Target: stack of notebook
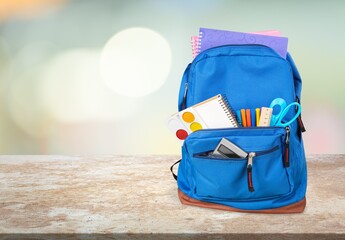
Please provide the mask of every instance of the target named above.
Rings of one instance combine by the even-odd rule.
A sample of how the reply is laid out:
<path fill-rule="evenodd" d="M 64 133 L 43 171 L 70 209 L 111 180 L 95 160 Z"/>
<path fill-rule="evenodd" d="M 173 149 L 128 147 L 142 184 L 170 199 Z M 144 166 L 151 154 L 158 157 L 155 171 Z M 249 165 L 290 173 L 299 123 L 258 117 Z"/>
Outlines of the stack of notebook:
<path fill-rule="evenodd" d="M 250 33 L 230 31 L 221 30 L 205 28 L 200 28 L 199 32 L 199 36 L 192 36 L 192 53 L 194 58 L 201 52 L 213 47 L 224 45 L 229 45 L 234 44 L 238 45 L 249 44 L 255 44 L 264 45 L 272 48 L 273 49 L 284 58 L 286 58 L 288 41 L 288 38 L 280 36 L 280 32 L 276 30 L 264 31 Z"/>

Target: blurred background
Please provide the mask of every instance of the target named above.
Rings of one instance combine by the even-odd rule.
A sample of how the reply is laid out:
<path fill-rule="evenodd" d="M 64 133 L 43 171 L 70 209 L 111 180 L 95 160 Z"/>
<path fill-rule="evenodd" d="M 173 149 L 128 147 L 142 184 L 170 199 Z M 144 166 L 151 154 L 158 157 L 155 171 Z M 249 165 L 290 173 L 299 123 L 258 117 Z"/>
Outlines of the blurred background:
<path fill-rule="evenodd" d="M 345 1 L 274 1 L 176 0 L 172 1 L 162 0 L 123 1 L 107 0 L 0 0 L 0 154 L 180 154 L 180 144 L 166 126 L 167 118 L 177 111 L 177 97 L 180 81 L 185 67 L 192 59 L 190 36 L 198 34 L 199 27 L 248 32 L 275 29 L 290 39 L 288 48 L 293 57 L 303 79 L 302 103 L 303 107 L 303 118 L 307 131 L 304 135 L 306 153 L 344 153 L 345 147 L 345 70 L 344 66 L 345 46 L 345 31 L 341 24 L 345 22 Z"/>

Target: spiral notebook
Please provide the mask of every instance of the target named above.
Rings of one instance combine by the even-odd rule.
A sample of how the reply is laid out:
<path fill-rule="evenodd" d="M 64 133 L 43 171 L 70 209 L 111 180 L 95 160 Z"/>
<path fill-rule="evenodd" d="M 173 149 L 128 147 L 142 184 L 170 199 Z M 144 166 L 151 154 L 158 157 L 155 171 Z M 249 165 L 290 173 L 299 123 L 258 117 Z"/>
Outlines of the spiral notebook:
<path fill-rule="evenodd" d="M 196 57 L 199 52 L 199 36 L 192 36 L 191 39 L 192 53 L 193 59 Z"/>
<path fill-rule="evenodd" d="M 228 102 L 226 96 L 219 94 L 211 98 L 193 106 L 192 107 L 198 114 L 206 124 L 207 128 L 218 128 L 237 127 L 239 126 L 237 122 L 236 117 L 229 102 Z"/>
<path fill-rule="evenodd" d="M 191 133 L 201 129 L 222 128 L 240 127 L 236 119 L 236 115 L 232 109 L 229 103 L 224 95 L 219 94 L 215 96 L 197 104 L 183 110 L 171 116 L 168 121 L 168 126 L 178 139 L 182 141 Z"/>
<path fill-rule="evenodd" d="M 288 42 L 288 38 L 284 37 L 268 35 L 240 32 L 220 30 L 216 29 L 200 28 L 199 33 L 199 38 L 200 42 L 199 51 L 202 52 L 210 48 L 223 45 L 232 44 L 258 44 L 267 46 L 273 49 L 284 58 L 286 58 L 287 52 Z"/>
<path fill-rule="evenodd" d="M 191 36 L 192 53 L 194 58 L 202 51 L 207 49 L 211 47 L 218 46 L 226 44 L 253 44 L 253 43 L 265 45 L 271 47 L 277 51 L 285 58 L 287 50 L 287 46 L 288 38 L 282 37 L 280 31 L 276 30 L 270 30 L 251 32 L 247 33 L 243 32 L 237 32 L 220 30 L 214 29 L 200 28 L 199 32 L 199 36 Z"/>

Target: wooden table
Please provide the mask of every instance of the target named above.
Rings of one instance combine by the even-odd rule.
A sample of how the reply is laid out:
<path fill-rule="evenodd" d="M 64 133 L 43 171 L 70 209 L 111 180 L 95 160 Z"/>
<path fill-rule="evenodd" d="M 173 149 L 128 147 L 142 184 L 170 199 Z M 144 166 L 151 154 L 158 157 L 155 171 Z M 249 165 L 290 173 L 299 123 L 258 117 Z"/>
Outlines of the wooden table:
<path fill-rule="evenodd" d="M 308 155 L 308 179 L 307 206 L 304 214 L 276 215 L 227 212 L 182 205 L 178 199 L 176 183 L 169 170 L 170 165 L 180 156 L 119 156 L 105 155 L 103 156 L 0 156 L 0 239 L 37 238 L 63 239 L 67 238 L 90 239 L 94 237 L 108 239 L 125 239 L 129 238 L 142 239 L 158 238 L 163 239 L 206 239 L 208 234 L 221 239 L 231 236 L 237 239 L 246 239 L 256 233 L 255 239 L 275 239 L 279 235 L 279 239 L 314 239 L 326 237 L 336 239 L 345 238 L 345 155 Z"/>

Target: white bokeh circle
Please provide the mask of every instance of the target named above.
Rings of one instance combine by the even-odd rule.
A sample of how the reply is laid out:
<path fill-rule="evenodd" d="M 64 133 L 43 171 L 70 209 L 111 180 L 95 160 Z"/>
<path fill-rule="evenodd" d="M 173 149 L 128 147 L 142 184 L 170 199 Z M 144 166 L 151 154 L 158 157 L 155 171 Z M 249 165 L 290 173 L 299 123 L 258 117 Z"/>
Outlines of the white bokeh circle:
<path fill-rule="evenodd" d="M 129 97 L 142 97 L 154 92 L 162 86 L 166 80 L 171 68 L 171 51 L 170 46 L 166 39 L 156 32 L 152 30 L 144 28 L 129 28 L 118 33 L 111 37 L 105 45 L 102 51 L 100 59 L 100 71 L 102 78 L 110 89 L 118 94 Z"/>
<path fill-rule="evenodd" d="M 42 82 L 40 86 L 41 99 L 47 112 L 51 114 L 56 119 L 63 122 L 98 121 L 107 121 L 118 120 L 134 113 L 138 104 L 131 101 L 127 100 L 125 105 L 121 101 L 121 96 L 114 96 L 104 84 L 100 77 L 98 65 L 100 56 L 100 50 L 84 49 L 71 49 L 55 56 L 43 66 L 41 68 L 42 73 L 41 76 Z"/>

